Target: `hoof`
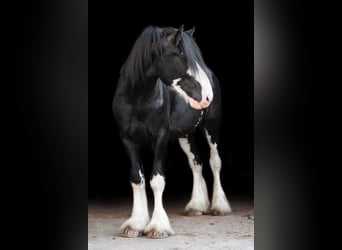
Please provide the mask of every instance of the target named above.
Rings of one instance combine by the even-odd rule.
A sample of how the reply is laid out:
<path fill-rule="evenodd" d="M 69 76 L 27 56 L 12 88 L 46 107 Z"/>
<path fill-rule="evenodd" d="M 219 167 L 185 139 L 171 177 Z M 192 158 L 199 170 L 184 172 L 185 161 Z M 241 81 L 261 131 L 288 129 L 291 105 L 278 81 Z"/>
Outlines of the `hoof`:
<path fill-rule="evenodd" d="M 204 214 L 204 212 L 197 210 L 191 209 L 187 209 L 189 210 L 185 210 L 184 213 L 186 216 L 199 216 L 203 214 Z"/>
<path fill-rule="evenodd" d="M 141 235 L 141 231 L 133 229 L 130 227 L 126 227 L 122 233 L 121 235 L 122 237 L 131 238 L 135 238 Z"/>
<path fill-rule="evenodd" d="M 152 230 L 146 233 L 148 234 L 146 235 L 148 238 L 155 239 L 167 238 L 168 236 L 169 235 L 165 232 L 160 232 L 156 230 Z"/>
<path fill-rule="evenodd" d="M 224 211 L 213 209 L 212 208 L 211 213 L 213 216 L 224 216 L 228 215 L 231 211 Z"/>

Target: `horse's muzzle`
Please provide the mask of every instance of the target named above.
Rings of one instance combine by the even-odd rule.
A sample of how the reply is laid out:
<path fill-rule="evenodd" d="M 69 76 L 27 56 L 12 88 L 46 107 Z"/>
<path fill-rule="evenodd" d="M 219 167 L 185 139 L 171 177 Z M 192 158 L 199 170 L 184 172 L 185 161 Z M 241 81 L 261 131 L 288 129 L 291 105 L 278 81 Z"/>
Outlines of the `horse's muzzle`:
<path fill-rule="evenodd" d="M 198 110 L 201 110 L 207 108 L 210 104 L 212 100 L 211 99 L 208 95 L 207 97 L 202 99 L 203 100 L 199 102 L 195 100 L 192 98 L 190 98 L 189 104 L 191 108 Z"/>

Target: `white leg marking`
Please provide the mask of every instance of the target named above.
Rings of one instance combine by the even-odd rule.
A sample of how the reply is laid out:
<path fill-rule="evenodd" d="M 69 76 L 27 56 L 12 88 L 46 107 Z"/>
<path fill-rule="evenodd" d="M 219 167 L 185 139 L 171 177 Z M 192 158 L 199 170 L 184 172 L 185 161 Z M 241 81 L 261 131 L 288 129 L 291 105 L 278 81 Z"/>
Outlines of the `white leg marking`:
<path fill-rule="evenodd" d="M 161 235 L 173 235 L 174 233 L 170 225 L 170 223 L 162 202 L 162 196 L 165 186 L 165 182 L 164 177 L 158 174 L 154 176 L 150 182 L 151 187 L 153 191 L 154 197 L 154 209 L 151 221 L 150 222 L 147 226 L 143 232 L 148 233 L 152 231 L 156 231 Z"/>
<path fill-rule="evenodd" d="M 214 179 L 213 187 L 213 191 L 212 204 L 211 209 L 215 212 L 219 213 L 220 214 L 225 214 L 231 212 L 231 208 L 224 192 L 222 188 L 220 179 L 221 161 L 217 148 L 217 144 L 216 143 L 212 143 L 211 138 L 211 137 L 206 129 L 205 131 L 207 139 L 210 149 L 210 167 L 211 167 Z"/>
<path fill-rule="evenodd" d="M 149 216 L 146 196 L 145 183 L 143 176 L 142 179 L 142 183 L 138 184 L 131 183 L 133 191 L 133 207 L 131 216 L 121 227 L 121 229 L 125 229 L 127 228 L 138 231 L 143 231 L 148 223 L 149 219 Z M 142 176 L 141 171 L 140 174 Z"/>
<path fill-rule="evenodd" d="M 186 212 L 194 211 L 196 215 L 197 214 L 201 214 L 207 211 L 209 207 L 209 201 L 207 187 L 204 179 L 202 173 L 202 165 L 198 164 L 195 160 L 195 156 L 190 149 L 190 145 L 187 138 L 180 138 L 179 143 L 181 147 L 187 156 L 189 164 L 193 174 L 193 186 L 191 199 L 187 205 L 185 209 Z"/>

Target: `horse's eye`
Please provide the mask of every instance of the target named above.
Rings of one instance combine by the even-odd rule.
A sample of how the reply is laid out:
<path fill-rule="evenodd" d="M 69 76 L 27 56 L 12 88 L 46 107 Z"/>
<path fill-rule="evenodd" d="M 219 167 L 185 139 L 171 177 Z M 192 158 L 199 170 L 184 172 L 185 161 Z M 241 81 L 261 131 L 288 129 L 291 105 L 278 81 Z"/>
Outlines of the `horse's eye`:
<path fill-rule="evenodd" d="M 180 53 L 181 56 L 184 56 L 184 52 L 182 50 Z"/>

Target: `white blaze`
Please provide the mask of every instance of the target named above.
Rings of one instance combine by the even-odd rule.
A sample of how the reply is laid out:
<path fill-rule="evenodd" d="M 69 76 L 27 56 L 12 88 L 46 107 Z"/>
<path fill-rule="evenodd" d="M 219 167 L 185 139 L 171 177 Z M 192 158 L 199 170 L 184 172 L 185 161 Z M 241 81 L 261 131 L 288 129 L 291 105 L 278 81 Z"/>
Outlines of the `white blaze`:
<path fill-rule="evenodd" d="M 181 79 L 181 78 L 174 79 L 171 85 L 183 98 L 190 106 L 191 107 L 198 110 L 201 110 L 208 107 L 212 101 L 213 99 L 213 92 L 211 84 L 208 76 L 200 65 L 196 62 L 196 70 L 194 70 L 194 71 L 189 68 L 187 71 L 188 75 L 189 75 L 195 79 L 201 86 L 201 94 L 202 98 L 199 102 L 188 96 L 188 95 L 178 84 Z"/>
<path fill-rule="evenodd" d="M 196 62 L 196 66 L 197 68 L 196 72 L 194 72 L 189 68 L 187 72 L 190 76 L 194 77 L 197 82 L 199 82 L 202 88 L 202 100 L 205 100 L 208 96 L 211 102 L 213 98 L 213 92 L 212 87 L 210 83 L 210 81 L 207 75 L 200 65 Z"/>

